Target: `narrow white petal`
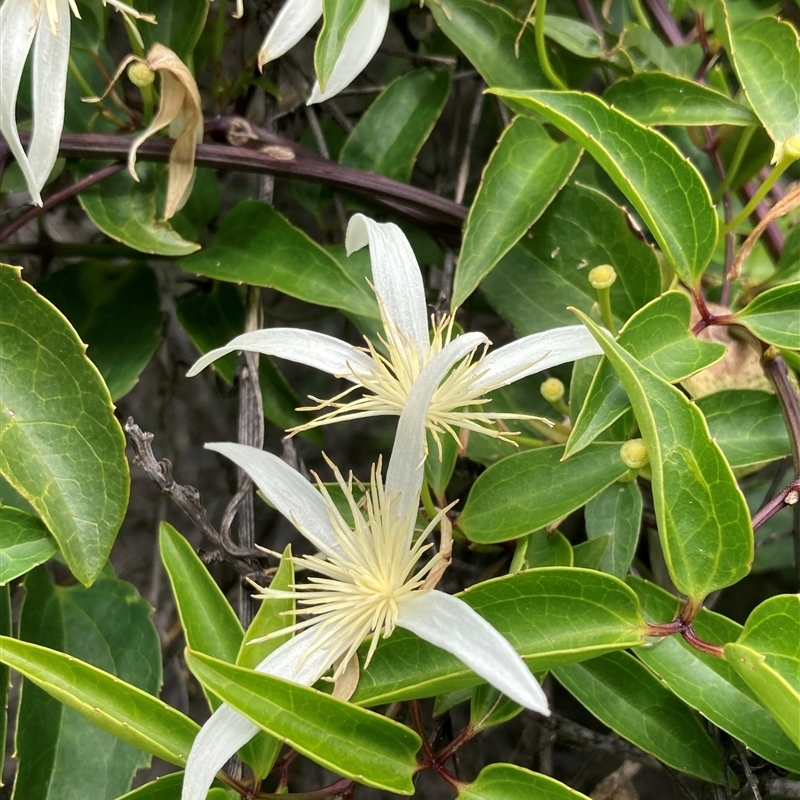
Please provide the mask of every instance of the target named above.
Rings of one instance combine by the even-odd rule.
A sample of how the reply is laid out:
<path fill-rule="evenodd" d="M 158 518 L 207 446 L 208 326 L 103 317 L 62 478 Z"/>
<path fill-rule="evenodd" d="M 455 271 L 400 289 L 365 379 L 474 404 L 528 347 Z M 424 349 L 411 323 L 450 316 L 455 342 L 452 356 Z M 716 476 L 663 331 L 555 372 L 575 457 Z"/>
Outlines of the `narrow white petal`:
<path fill-rule="evenodd" d="M 44 186 L 57 159 L 64 119 L 64 112 L 70 45 L 70 33 L 71 15 L 69 0 L 57 0 L 58 28 L 57 36 L 53 34 L 46 13 L 41 16 L 34 45 L 32 79 L 33 97 L 33 130 L 28 156 L 37 191 Z"/>
<path fill-rule="evenodd" d="M 187 374 L 191 377 L 222 356 L 240 350 L 250 351 L 283 358 L 317 368 L 334 375 L 354 380 L 353 373 L 370 375 L 373 362 L 369 355 L 347 343 L 333 337 L 312 331 L 292 328 L 270 328 L 243 334 L 235 338 L 226 345 L 208 352 L 193 365 Z"/>
<path fill-rule="evenodd" d="M 420 354 L 428 352 L 429 342 L 427 307 L 423 282 L 418 263 L 408 240 L 400 228 L 392 223 L 378 223 L 362 214 L 355 214 L 349 222 L 346 237 L 346 248 L 348 255 L 368 244 L 375 290 L 383 303 L 388 317 L 398 329 L 413 340 Z"/>
<path fill-rule="evenodd" d="M 269 453 L 249 446 L 225 442 L 207 444 L 206 448 L 224 455 L 235 463 L 250 476 L 269 501 L 287 519 L 300 527 L 303 534 L 323 553 L 343 556 L 344 552 L 333 536 L 327 504 L 318 490 L 298 472 L 279 458 Z"/>
<path fill-rule="evenodd" d="M 385 485 L 388 497 L 399 496 L 394 506 L 395 512 L 401 519 L 418 506 L 424 468 L 425 429 L 430 403 L 437 388 L 450 369 L 473 350 L 488 341 L 484 334 L 474 332 L 457 337 L 432 359 L 416 380 L 409 394 L 399 420 L 393 449 L 388 466 Z"/>
<path fill-rule="evenodd" d="M 602 355 L 603 351 L 590 332 L 583 325 L 574 325 L 550 330 L 528 336 L 490 352 L 480 366 L 486 371 L 475 381 L 474 388 L 490 391 L 532 374 L 548 369 L 555 366 L 589 356 Z"/>
<path fill-rule="evenodd" d="M 204 800 L 216 774 L 232 756 L 258 733 L 259 727 L 226 704 L 222 704 L 202 727 L 195 740 L 188 757 L 182 792 L 181 800 Z M 316 632 L 312 627 L 290 640 L 272 653 L 256 667 L 256 671 L 293 681 L 306 686 L 312 685 L 328 670 L 340 653 L 336 650 L 321 648 L 311 651 L 306 659 L 301 662 L 310 645 L 310 640 Z"/>
<path fill-rule="evenodd" d="M 453 654 L 472 670 L 514 701 L 525 707 L 546 715 L 550 713 L 546 696 L 531 672 L 505 637 L 469 606 L 458 598 L 434 590 L 429 592 L 410 596 L 400 604 L 397 624 L 411 631 L 421 638 Z"/>
<path fill-rule="evenodd" d="M 330 99 L 351 83 L 369 63 L 377 51 L 384 37 L 389 18 L 390 8 L 390 0 L 366 0 L 363 9 L 347 34 L 340 56 L 335 65 L 324 91 L 315 83 L 308 105 Z"/>
<path fill-rule="evenodd" d="M 258 54 L 258 60 L 259 68 L 270 61 L 282 55 L 297 44 L 310 30 L 323 13 L 322 0 L 287 0 L 276 17 L 262 44 Z"/>
<path fill-rule="evenodd" d="M 37 28 L 37 17 L 32 0 L 5 0 L 0 9 L 0 131 L 6 140 L 24 176 L 34 203 L 41 206 L 40 186 L 36 186 L 36 179 L 19 138 L 16 122 L 16 105 L 19 88 L 24 68 Z M 44 16 L 43 8 L 39 13 Z"/>

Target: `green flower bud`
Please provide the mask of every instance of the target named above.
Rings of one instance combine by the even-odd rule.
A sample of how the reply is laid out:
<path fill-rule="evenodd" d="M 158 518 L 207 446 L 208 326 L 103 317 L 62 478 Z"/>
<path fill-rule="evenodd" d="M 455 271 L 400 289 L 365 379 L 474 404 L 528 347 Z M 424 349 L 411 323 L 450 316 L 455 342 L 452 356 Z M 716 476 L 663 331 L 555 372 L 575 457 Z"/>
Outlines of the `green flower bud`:
<path fill-rule="evenodd" d="M 784 157 L 789 157 L 795 160 L 800 159 L 800 134 L 795 134 L 784 142 L 783 149 L 783 153 Z"/>
<path fill-rule="evenodd" d="M 565 389 L 563 382 L 556 378 L 549 378 L 542 383 L 540 387 L 540 391 L 543 398 L 549 403 L 557 403 L 564 397 Z"/>
<path fill-rule="evenodd" d="M 620 456 L 625 465 L 631 469 L 637 470 L 642 468 L 649 463 L 649 459 L 647 451 L 642 439 L 632 439 L 623 444 L 620 450 Z"/>
<path fill-rule="evenodd" d="M 144 62 L 137 61 L 133 63 L 128 67 L 127 74 L 130 81 L 136 86 L 140 88 L 144 88 L 153 84 L 156 73 Z"/>
<path fill-rule="evenodd" d="M 608 265 L 601 265 L 592 269 L 589 273 L 588 278 L 593 288 L 597 290 L 610 288 L 616 280 L 616 272 L 612 266 Z"/>

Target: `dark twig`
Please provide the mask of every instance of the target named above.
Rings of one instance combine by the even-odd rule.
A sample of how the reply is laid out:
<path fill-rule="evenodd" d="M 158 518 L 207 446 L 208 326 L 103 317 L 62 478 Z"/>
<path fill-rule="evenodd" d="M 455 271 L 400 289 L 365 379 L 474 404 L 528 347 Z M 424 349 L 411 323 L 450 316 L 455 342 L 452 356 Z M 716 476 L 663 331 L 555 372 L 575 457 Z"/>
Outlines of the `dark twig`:
<path fill-rule="evenodd" d="M 733 738 L 733 743 L 738 755 L 745 773 L 745 777 L 751 793 L 754 800 L 762 800 L 761 794 L 759 790 L 758 785 L 748 761 L 748 757 L 745 747 L 737 739 Z"/>
<path fill-rule="evenodd" d="M 652 16 L 670 45 L 675 46 L 679 46 L 684 44 L 684 37 L 676 21 L 669 11 L 663 0 L 644 0 Z"/>

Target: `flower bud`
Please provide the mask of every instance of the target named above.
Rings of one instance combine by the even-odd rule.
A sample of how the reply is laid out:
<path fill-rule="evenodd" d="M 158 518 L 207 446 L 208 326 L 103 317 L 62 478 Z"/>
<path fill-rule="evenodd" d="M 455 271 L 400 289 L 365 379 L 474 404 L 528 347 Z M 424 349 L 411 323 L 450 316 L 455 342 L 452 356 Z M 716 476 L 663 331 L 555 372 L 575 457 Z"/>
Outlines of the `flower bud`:
<path fill-rule="evenodd" d="M 563 382 L 556 378 L 549 378 L 542 383 L 540 387 L 540 391 L 543 398 L 549 403 L 557 403 L 563 399 L 565 392 L 565 388 Z"/>
<path fill-rule="evenodd" d="M 610 288 L 616 280 L 616 272 L 612 266 L 608 265 L 601 265 L 592 269 L 589 273 L 588 278 L 593 288 L 597 290 Z"/>
<path fill-rule="evenodd" d="M 642 468 L 649 463 L 649 459 L 647 451 L 642 439 L 632 439 L 623 444 L 620 450 L 620 456 L 625 465 L 631 469 L 637 470 Z"/>
<path fill-rule="evenodd" d="M 136 86 L 140 88 L 144 88 L 153 84 L 156 73 L 144 62 L 138 61 L 133 63 L 128 67 L 127 74 L 130 81 Z"/>
<path fill-rule="evenodd" d="M 784 157 L 789 157 L 795 160 L 800 159 L 800 134 L 795 134 L 784 142 L 783 149 L 783 153 Z"/>

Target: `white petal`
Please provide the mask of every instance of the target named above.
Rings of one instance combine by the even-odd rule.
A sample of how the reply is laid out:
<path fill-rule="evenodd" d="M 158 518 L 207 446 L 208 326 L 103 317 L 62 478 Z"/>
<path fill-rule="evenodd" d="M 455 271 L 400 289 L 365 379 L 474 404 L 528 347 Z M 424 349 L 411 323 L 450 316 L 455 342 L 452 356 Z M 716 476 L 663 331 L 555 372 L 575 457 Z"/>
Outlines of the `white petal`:
<path fill-rule="evenodd" d="M 527 376 L 555 366 L 589 356 L 602 355 L 603 351 L 590 332 L 583 325 L 574 325 L 550 330 L 528 336 L 490 352 L 480 365 L 486 372 L 473 383 L 473 388 L 490 391 Z"/>
<path fill-rule="evenodd" d="M 297 44 L 310 30 L 323 13 L 323 7 L 322 0 L 287 0 L 276 17 L 262 44 L 258 54 L 258 62 L 259 68 L 270 61 L 282 55 Z"/>
<path fill-rule="evenodd" d="M 31 141 L 28 151 L 28 158 L 38 192 L 44 186 L 57 159 L 64 119 L 64 112 L 70 45 L 70 32 L 71 14 L 69 0 L 57 0 L 58 34 L 53 35 L 46 13 L 41 16 L 34 45 L 32 79 L 33 99 L 33 128 Z"/>
<path fill-rule="evenodd" d="M 16 122 L 16 103 L 23 71 L 37 28 L 37 17 L 32 0 L 5 0 L 0 9 L 0 131 L 6 140 L 24 176 L 34 203 L 42 205 L 40 193 L 41 186 L 37 186 L 35 177 L 19 138 Z M 40 15 L 45 16 L 42 8 Z"/>
<path fill-rule="evenodd" d="M 507 639 L 474 610 L 457 597 L 434 590 L 429 592 L 410 596 L 400 604 L 397 624 L 411 631 L 421 638 L 453 654 L 472 670 L 517 703 L 545 715 L 550 713 L 546 696 L 537 681 Z"/>
<path fill-rule="evenodd" d="M 228 705 L 222 704 L 203 726 L 195 739 L 188 757 L 182 792 L 181 800 L 204 800 L 216 774 L 232 756 L 258 733 L 259 727 Z M 301 666 L 300 661 L 308 650 L 312 637 L 316 632 L 314 628 L 310 628 L 278 648 L 254 669 L 259 672 L 283 678 L 304 685 L 311 686 L 328 670 L 340 653 L 339 651 L 320 648 L 311 651 Z"/>
<path fill-rule="evenodd" d="M 330 99 L 351 83 L 369 63 L 377 51 L 384 37 L 390 13 L 390 0 L 366 0 L 361 12 L 348 32 L 340 55 L 323 92 L 316 82 L 307 104 L 317 103 Z"/>
<path fill-rule="evenodd" d="M 282 514 L 295 524 L 316 548 L 326 554 L 344 555 L 344 551 L 334 538 L 331 528 L 331 521 L 326 501 L 317 489 L 299 473 L 279 458 L 269 453 L 249 446 L 225 442 L 207 444 L 205 448 L 222 454 L 234 462 L 250 476 L 269 501 Z"/>
<path fill-rule="evenodd" d="M 283 358 L 317 368 L 334 375 L 347 378 L 355 382 L 353 373 L 369 375 L 372 371 L 373 361 L 366 353 L 336 338 L 312 331 L 292 328 L 269 328 L 240 335 L 224 346 L 208 352 L 193 365 L 187 374 L 191 377 L 222 356 L 240 350 L 245 350 Z"/>
<path fill-rule="evenodd" d="M 420 354 L 428 353 L 429 349 L 428 317 L 424 286 L 418 263 L 406 236 L 399 227 L 392 223 L 378 223 L 362 214 L 355 214 L 349 222 L 346 237 L 346 248 L 348 255 L 368 244 L 375 289 L 392 324 L 415 343 Z"/>
<path fill-rule="evenodd" d="M 386 475 L 386 492 L 390 497 L 399 496 L 392 508 L 400 519 L 417 509 L 424 470 L 425 427 L 430 403 L 437 388 L 452 367 L 473 350 L 488 341 L 484 334 L 474 332 L 457 337 L 433 358 L 417 378 L 409 394 L 399 420 L 395 440 Z"/>

